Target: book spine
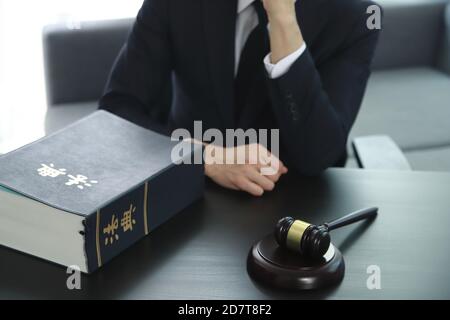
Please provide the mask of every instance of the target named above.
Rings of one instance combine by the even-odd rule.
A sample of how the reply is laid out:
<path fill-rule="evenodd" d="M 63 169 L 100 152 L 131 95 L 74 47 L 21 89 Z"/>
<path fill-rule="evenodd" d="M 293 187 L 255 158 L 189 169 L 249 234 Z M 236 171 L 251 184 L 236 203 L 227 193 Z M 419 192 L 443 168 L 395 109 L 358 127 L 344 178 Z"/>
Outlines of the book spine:
<path fill-rule="evenodd" d="M 88 265 L 88 272 L 91 273 L 99 268 L 146 235 L 189 205 L 203 196 L 204 186 L 204 176 L 203 165 L 192 165 L 182 164 L 171 166 L 164 171 L 146 181 L 146 182 L 107 205 L 88 217 L 85 222 L 85 249 Z"/>

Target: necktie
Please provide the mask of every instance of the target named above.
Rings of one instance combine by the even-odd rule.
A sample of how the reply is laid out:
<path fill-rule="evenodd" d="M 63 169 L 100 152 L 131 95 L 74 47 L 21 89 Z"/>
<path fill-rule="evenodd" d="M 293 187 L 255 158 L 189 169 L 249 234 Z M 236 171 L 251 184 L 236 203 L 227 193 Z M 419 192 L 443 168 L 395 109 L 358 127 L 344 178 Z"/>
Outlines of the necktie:
<path fill-rule="evenodd" d="M 242 52 L 237 75 L 235 81 L 235 120 L 238 121 L 243 110 L 249 101 L 250 93 L 253 88 L 253 84 L 257 76 L 261 76 L 261 72 L 264 72 L 264 68 L 263 59 L 269 51 L 269 41 L 267 29 L 267 16 L 261 0 L 257 0 L 251 5 L 253 5 L 258 15 L 259 23 L 249 36 Z"/>

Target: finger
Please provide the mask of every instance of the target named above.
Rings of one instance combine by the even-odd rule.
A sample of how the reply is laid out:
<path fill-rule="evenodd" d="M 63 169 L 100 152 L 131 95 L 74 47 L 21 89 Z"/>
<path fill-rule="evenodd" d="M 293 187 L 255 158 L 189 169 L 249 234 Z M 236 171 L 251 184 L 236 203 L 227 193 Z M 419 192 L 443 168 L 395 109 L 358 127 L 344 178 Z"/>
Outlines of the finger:
<path fill-rule="evenodd" d="M 261 157 L 261 161 L 260 162 L 264 167 L 268 167 L 274 169 L 270 171 L 273 172 L 272 175 L 279 173 L 279 172 L 284 173 L 285 169 L 284 170 L 285 167 L 282 161 L 278 159 L 275 155 L 274 155 L 270 153 L 268 155 Z"/>
<path fill-rule="evenodd" d="M 273 176 L 273 180 L 277 181 L 279 179 L 279 175 L 284 174 L 288 172 L 287 168 L 281 160 L 262 145 L 258 145 L 258 165 L 263 169 L 262 172 L 265 176 Z"/>
<path fill-rule="evenodd" d="M 247 178 L 245 177 L 240 177 L 236 182 L 236 186 L 241 190 L 249 193 L 255 196 L 262 196 L 264 192 L 264 189 Z"/>
<path fill-rule="evenodd" d="M 280 170 L 278 170 L 282 173 L 280 174 L 284 174 L 288 172 L 288 168 L 285 165 L 281 160 L 279 160 L 280 164 Z"/>
<path fill-rule="evenodd" d="M 288 172 L 288 168 L 286 166 L 282 165 L 275 174 L 269 174 L 265 175 L 268 178 L 275 182 L 279 182 L 278 181 L 280 177 Z M 277 168 L 272 168 L 273 171 L 277 170 L 275 169 Z M 270 173 L 270 171 L 268 172 Z"/>
<path fill-rule="evenodd" d="M 263 175 L 270 178 L 271 180 L 277 182 L 281 175 L 287 173 L 287 169 L 281 161 L 277 160 L 274 161 L 272 161 L 267 165 L 263 166 L 259 165 L 260 173 Z"/>
<path fill-rule="evenodd" d="M 217 183 L 223 187 L 228 188 L 226 189 L 236 190 L 236 191 L 241 189 L 233 183 L 231 182 L 226 182 L 222 183 L 221 181 L 216 181 L 216 183 Z"/>
<path fill-rule="evenodd" d="M 275 174 L 269 175 L 262 175 L 265 177 L 275 183 L 278 182 L 279 178 L 280 178 L 282 174 L 280 171 Z M 261 175 L 262 174 L 263 174 L 262 170 L 259 170 Z"/>
<path fill-rule="evenodd" d="M 209 178 L 219 185 L 225 188 L 235 190 L 239 190 L 239 188 L 233 183 L 231 178 L 221 175 L 209 175 Z"/>
<path fill-rule="evenodd" d="M 283 164 L 283 165 L 280 171 L 281 171 L 282 174 L 286 174 L 288 172 L 288 168 Z"/>
<path fill-rule="evenodd" d="M 261 187 L 266 191 L 271 191 L 275 188 L 275 183 L 271 180 L 266 177 L 267 176 L 262 175 L 256 167 L 253 167 L 251 170 L 247 171 L 247 176 L 251 181 L 255 183 Z"/>

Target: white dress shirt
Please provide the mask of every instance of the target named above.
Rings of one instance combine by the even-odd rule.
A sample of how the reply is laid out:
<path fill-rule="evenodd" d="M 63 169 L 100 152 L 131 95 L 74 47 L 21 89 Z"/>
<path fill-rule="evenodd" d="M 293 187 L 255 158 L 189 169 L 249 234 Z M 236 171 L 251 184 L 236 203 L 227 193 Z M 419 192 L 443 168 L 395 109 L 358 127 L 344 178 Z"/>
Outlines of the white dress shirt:
<path fill-rule="evenodd" d="M 237 74 L 240 58 L 246 42 L 253 29 L 257 26 L 259 22 L 255 8 L 251 5 L 255 1 L 261 1 L 259 0 L 238 0 L 238 13 L 236 25 L 235 52 L 235 76 Z M 272 64 L 270 60 L 270 53 L 265 57 L 264 62 L 265 66 L 270 78 L 274 79 L 280 77 L 288 72 L 293 63 L 301 56 L 306 49 L 306 45 L 305 43 L 297 50 L 281 60 L 277 64 Z"/>

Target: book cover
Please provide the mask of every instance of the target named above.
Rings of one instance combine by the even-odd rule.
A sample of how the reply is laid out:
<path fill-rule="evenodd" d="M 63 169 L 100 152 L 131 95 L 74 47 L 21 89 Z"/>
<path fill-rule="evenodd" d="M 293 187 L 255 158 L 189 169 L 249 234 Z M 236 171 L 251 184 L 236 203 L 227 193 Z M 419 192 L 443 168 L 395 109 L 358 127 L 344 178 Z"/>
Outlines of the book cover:
<path fill-rule="evenodd" d="M 60 215 L 74 215 L 81 218 L 82 224 L 79 231 L 84 243 L 83 248 L 87 265 L 81 267 L 82 271 L 89 273 L 97 269 L 181 210 L 203 195 L 204 179 L 203 165 L 175 164 L 172 160 L 172 149 L 177 143 L 166 137 L 140 127 L 105 111 L 97 111 L 91 115 L 60 131 L 5 155 L 0 156 L 0 186 L 30 201 L 34 201 L 57 210 Z M 0 244 L 35 255 L 40 250 L 27 248 L 29 240 L 18 231 L 6 230 L 15 234 L 10 237 L 17 240 L 0 239 Z M 10 220 L 15 219 L 14 210 L 7 215 L 4 208 L 0 214 Z M 28 212 L 20 212 L 20 220 L 26 220 Z M 192 145 L 192 153 L 201 150 L 201 146 Z M 66 263 L 45 257 L 40 257 L 62 264 Z M 54 243 L 55 248 L 65 243 Z M 183 157 L 193 157 L 191 153 Z"/>

